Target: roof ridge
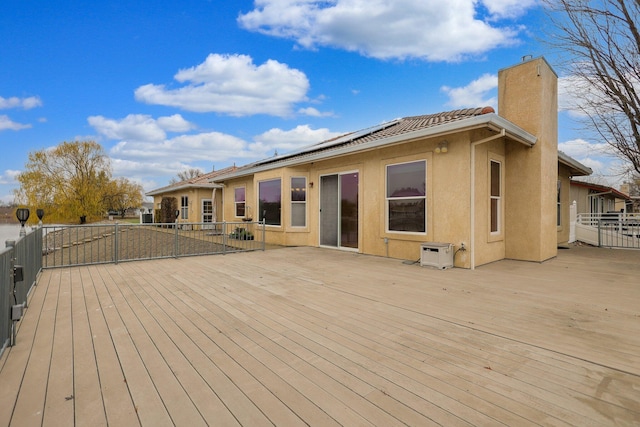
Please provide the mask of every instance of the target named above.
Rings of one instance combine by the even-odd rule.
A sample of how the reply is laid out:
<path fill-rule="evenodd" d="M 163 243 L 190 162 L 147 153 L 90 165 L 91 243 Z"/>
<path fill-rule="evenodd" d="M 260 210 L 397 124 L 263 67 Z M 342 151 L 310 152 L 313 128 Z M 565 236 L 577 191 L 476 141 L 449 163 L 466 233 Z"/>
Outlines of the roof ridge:
<path fill-rule="evenodd" d="M 459 109 L 428 114 L 411 116 L 404 117 L 402 120 L 423 119 L 441 117 L 448 117 L 446 118 L 465 116 L 465 117 L 481 115 L 491 113 L 496 113 L 492 106 L 485 106 L 483 107 L 475 107 Z"/>

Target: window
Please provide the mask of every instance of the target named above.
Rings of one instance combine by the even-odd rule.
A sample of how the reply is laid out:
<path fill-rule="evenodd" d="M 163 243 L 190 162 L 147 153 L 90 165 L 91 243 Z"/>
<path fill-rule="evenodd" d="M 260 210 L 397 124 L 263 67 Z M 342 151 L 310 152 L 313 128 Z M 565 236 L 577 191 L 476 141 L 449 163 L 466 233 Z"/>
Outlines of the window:
<path fill-rule="evenodd" d="M 235 217 L 245 217 L 245 202 L 246 202 L 245 198 L 246 196 L 244 187 L 234 188 Z"/>
<path fill-rule="evenodd" d="M 181 219 L 188 219 L 188 196 L 182 196 L 181 199 Z"/>
<path fill-rule="evenodd" d="M 259 182 L 258 187 L 258 192 L 259 202 L 258 206 L 259 212 L 259 219 L 260 221 L 264 220 L 266 225 L 272 225 L 281 226 L 281 180 L 279 179 Z"/>
<path fill-rule="evenodd" d="M 386 201 L 387 225 L 388 231 L 399 232 L 413 232 L 424 233 L 426 229 L 426 160 L 406 163 L 387 165 L 386 170 Z"/>
<path fill-rule="evenodd" d="M 291 227 L 306 227 L 306 178 L 302 177 L 291 177 Z"/>
<path fill-rule="evenodd" d="M 213 204 L 211 199 L 204 199 L 202 202 L 202 222 L 205 223 L 209 223 L 213 222 Z"/>
<path fill-rule="evenodd" d="M 501 163 L 497 161 L 491 160 L 490 163 L 490 232 L 494 234 L 500 233 L 501 229 L 501 184 Z"/>
<path fill-rule="evenodd" d="M 562 224 L 561 217 L 561 182 L 559 179 L 557 182 L 557 225 L 559 228 Z"/>

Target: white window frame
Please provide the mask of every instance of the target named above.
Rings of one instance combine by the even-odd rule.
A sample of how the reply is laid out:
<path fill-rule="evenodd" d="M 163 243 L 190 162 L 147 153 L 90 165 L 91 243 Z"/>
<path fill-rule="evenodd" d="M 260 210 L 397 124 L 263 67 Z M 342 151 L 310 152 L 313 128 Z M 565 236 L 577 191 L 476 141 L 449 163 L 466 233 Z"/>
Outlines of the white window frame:
<path fill-rule="evenodd" d="M 246 216 L 247 214 L 246 195 L 247 197 L 246 187 L 244 186 L 240 186 L 238 187 L 234 187 L 234 216 L 237 218 L 242 218 Z M 236 198 L 237 194 L 235 191 L 239 189 L 244 189 L 244 200 L 239 202 Z M 238 209 L 240 204 L 244 204 L 244 214 L 242 215 L 238 215 Z"/>
<path fill-rule="evenodd" d="M 181 205 L 180 210 L 181 214 L 180 215 L 181 219 L 186 220 L 188 220 L 189 203 L 189 199 L 188 195 L 185 195 L 181 196 Z"/>
<path fill-rule="evenodd" d="M 561 203 L 562 197 L 562 181 L 559 179 L 557 182 L 557 226 L 558 228 L 562 227 L 562 201 Z"/>
<path fill-rule="evenodd" d="M 385 204 L 385 232 L 390 233 L 408 235 L 418 235 L 423 236 L 427 234 L 428 228 L 427 187 L 428 163 L 426 159 L 416 159 L 407 161 L 387 164 L 384 166 L 385 184 L 384 188 Z M 398 197 L 389 197 L 388 192 L 388 173 L 389 167 L 406 164 L 410 164 L 412 163 L 424 163 L 425 177 L 424 175 L 425 190 L 425 194 L 422 196 Z M 395 230 L 391 230 L 389 226 L 390 216 L 389 209 L 390 201 L 405 200 L 411 200 L 414 199 L 424 199 L 424 230 L 423 232 Z"/>
<path fill-rule="evenodd" d="M 263 216 L 262 210 L 260 204 L 260 186 L 265 183 L 279 181 L 280 197 L 279 219 L 277 224 L 269 224 L 265 222 L 266 227 L 282 227 L 283 222 L 282 217 L 282 208 L 283 204 L 282 195 L 283 195 L 282 186 L 283 180 L 280 176 L 275 178 L 258 181 L 257 201 L 256 205 L 258 208 L 258 215 L 257 219 L 262 222 Z"/>
<path fill-rule="evenodd" d="M 213 221 L 213 200 L 209 198 L 205 199 L 202 199 L 201 204 L 201 222 L 204 223 L 212 223 Z M 211 212 L 205 212 L 205 206 L 206 204 L 210 204 L 211 208 Z M 209 221 L 205 220 L 205 217 L 210 217 Z"/>
<path fill-rule="evenodd" d="M 307 182 L 307 178 L 303 176 L 292 176 L 290 179 L 291 191 L 291 195 L 293 195 L 293 190 L 294 186 L 293 181 L 295 179 L 299 179 L 303 180 L 303 186 L 302 186 L 304 193 L 304 201 L 295 201 L 292 197 L 290 201 L 291 205 L 290 220 L 291 227 L 300 228 L 305 228 L 307 225 L 307 194 L 306 190 Z M 294 225 L 294 205 L 300 206 L 304 206 L 304 224 L 300 225 Z"/>
<path fill-rule="evenodd" d="M 491 236 L 497 236 L 502 234 L 503 226 L 503 215 L 504 173 L 504 161 L 493 158 L 489 158 L 489 163 L 489 219 L 489 231 Z M 495 162 L 499 167 L 499 194 L 495 196 L 492 194 L 493 184 L 493 172 L 492 167 Z M 496 202 L 496 230 L 492 229 L 494 199 Z"/>

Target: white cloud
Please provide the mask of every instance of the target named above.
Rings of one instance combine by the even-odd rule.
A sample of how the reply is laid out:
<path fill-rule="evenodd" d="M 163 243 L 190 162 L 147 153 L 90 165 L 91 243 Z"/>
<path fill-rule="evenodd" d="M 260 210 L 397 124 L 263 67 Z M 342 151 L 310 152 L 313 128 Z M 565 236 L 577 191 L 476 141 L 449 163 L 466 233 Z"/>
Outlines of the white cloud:
<path fill-rule="evenodd" d="M 606 155 L 610 150 L 609 144 L 603 143 L 590 143 L 583 139 L 576 139 L 567 141 L 558 144 L 558 149 L 568 155 L 580 161 L 589 157 L 590 156 L 601 156 Z"/>
<path fill-rule="evenodd" d="M 521 28 L 493 25 L 477 17 L 481 6 L 477 0 L 396 0 L 392 2 L 384 0 L 255 0 L 255 9 L 238 17 L 239 24 L 246 29 L 272 36 L 295 40 L 302 47 L 311 49 L 321 46 L 334 47 L 381 59 L 395 59 L 417 58 L 429 61 L 458 61 L 467 57 L 482 55 L 493 48 L 518 44 L 517 35 Z M 516 0 L 485 0 L 484 5 L 494 19 L 516 16 L 516 9 L 523 13 L 534 4 L 534 0 L 527 0 L 516 5 Z"/>
<path fill-rule="evenodd" d="M 291 152 L 302 147 L 321 142 L 338 136 L 343 133 L 333 132 L 326 128 L 314 129 L 307 125 L 300 125 L 290 130 L 285 130 L 273 128 L 253 138 L 254 142 L 248 150 L 256 154 L 258 158 L 272 155 L 275 150 L 280 154 Z"/>
<path fill-rule="evenodd" d="M 88 123 L 97 130 L 96 131 L 110 139 L 129 139 L 139 141 L 160 141 L 166 139 L 166 131 L 173 132 L 185 132 L 195 127 L 178 114 L 166 117 L 160 117 L 157 120 L 148 115 L 136 114 L 131 114 L 120 120 L 106 118 L 102 116 L 92 116 L 88 117 Z"/>
<path fill-rule="evenodd" d="M 129 178 L 138 182 L 146 188 L 154 188 L 148 187 L 143 183 L 150 180 L 143 177 L 155 177 L 164 175 L 173 176 L 179 171 L 190 167 L 188 164 L 177 160 L 171 161 L 147 161 L 129 160 L 118 158 L 112 159 L 112 168 L 114 176 L 123 176 Z"/>
<path fill-rule="evenodd" d="M 135 94 L 136 99 L 145 103 L 172 106 L 194 112 L 214 112 L 238 116 L 265 114 L 280 116 L 290 115 L 294 104 L 305 100 L 309 85 L 308 79 L 304 73 L 274 60 L 269 60 L 257 67 L 249 55 L 230 55 L 210 54 L 203 63 L 191 68 L 180 70 L 174 77 L 178 82 L 187 84 L 177 89 L 168 88 L 164 85 L 147 84 L 136 89 Z"/>
<path fill-rule="evenodd" d="M 6 98 L 0 97 L 0 109 L 22 108 L 26 110 L 41 106 L 42 106 L 42 102 L 39 97 L 32 97 L 22 98 L 14 97 Z"/>
<path fill-rule="evenodd" d="M 582 139 L 575 139 L 567 141 L 558 144 L 558 149 L 593 170 L 593 174 L 587 177 L 581 177 L 580 180 L 598 183 L 618 188 L 623 178 L 624 167 L 625 163 L 615 156 L 611 154 L 611 147 L 605 143 L 590 143 Z"/>
<path fill-rule="evenodd" d="M 570 116 L 580 118 L 580 117 L 585 118 L 586 116 L 583 110 L 578 107 L 582 104 L 580 99 L 582 95 L 579 95 L 580 93 L 585 94 L 589 92 L 586 88 L 588 87 L 588 83 L 576 76 L 566 76 L 558 79 L 558 105 L 559 111 L 564 111 L 568 112 Z"/>
<path fill-rule="evenodd" d="M 598 114 L 594 107 L 599 105 L 608 106 L 612 105 L 610 95 L 605 93 L 600 85 L 595 85 L 582 77 L 577 75 L 569 75 L 559 78 L 558 83 L 558 105 L 560 111 L 567 111 L 573 118 L 584 119 L 587 115 Z M 628 81 L 633 83 L 637 90 L 640 90 L 640 81 L 634 76 L 629 76 Z"/>
<path fill-rule="evenodd" d="M 223 165 L 238 161 L 245 163 L 270 157 L 276 152 L 284 154 L 305 146 L 338 136 L 340 133 L 332 132 L 325 128 L 313 129 L 307 125 L 301 125 L 289 130 L 285 130 L 274 128 L 254 137 L 250 142 L 224 133 L 212 132 L 178 136 L 163 140 L 122 140 L 109 150 L 115 176 L 126 176 L 139 182 L 148 182 L 143 187 L 149 190 L 157 187 L 155 178 L 173 176 L 179 171 L 205 162 L 205 169 L 210 165 Z"/>
<path fill-rule="evenodd" d="M 185 132 L 190 130 L 194 128 L 194 125 L 187 121 L 179 114 L 175 114 L 171 116 L 159 117 L 157 121 L 158 125 L 163 129 L 170 132 Z"/>
<path fill-rule="evenodd" d="M 445 93 L 449 98 L 446 104 L 455 108 L 490 106 L 497 107 L 497 99 L 495 95 L 491 96 L 498 85 L 498 80 L 497 75 L 485 74 L 465 86 L 453 88 L 448 86 L 441 87 L 441 91 Z"/>
<path fill-rule="evenodd" d="M 302 108 L 298 110 L 298 113 L 302 115 L 310 116 L 315 117 L 333 117 L 335 113 L 331 112 L 322 112 L 312 107 L 308 107 L 306 108 Z"/>
<path fill-rule="evenodd" d="M 495 18 L 515 18 L 524 15 L 528 9 L 534 7 L 536 3 L 536 0 L 482 0 L 482 2 L 494 19 Z"/>
<path fill-rule="evenodd" d="M 120 159 L 145 162 L 170 163 L 177 161 L 184 162 L 192 162 L 206 160 L 213 162 L 220 162 L 235 157 L 241 156 L 246 149 L 247 143 L 243 140 L 233 136 L 217 132 L 210 132 L 191 135 L 182 135 L 169 139 L 161 140 L 138 140 L 120 141 L 110 151 L 110 156 Z"/>
<path fill-rule="evenodd" d="M 29 124 L 23 124 L 12 121 L 8 116 L 4 115 L 0 115 L 0 131 L 5 130 L 14 130 L 14 131 L 31 128 L 32 126 Z"/>
<path fill-rule="evenodd" d="M 22 172 L 18 170 L 11 170 L 9 169 L 4 171 L 4 172 L 0 177 L 0 183 L 1 185 L 10 184 L 16 184 L 17 182 L 16 180 L 18 175 Z"/>

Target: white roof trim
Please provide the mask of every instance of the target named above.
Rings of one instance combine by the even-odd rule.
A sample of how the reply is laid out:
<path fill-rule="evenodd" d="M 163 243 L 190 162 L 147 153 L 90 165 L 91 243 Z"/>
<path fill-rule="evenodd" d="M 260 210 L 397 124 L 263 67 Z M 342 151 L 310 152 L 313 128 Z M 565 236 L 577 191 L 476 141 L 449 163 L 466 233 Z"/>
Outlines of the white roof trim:
<path fill-rule="evenodd" d="M 222 184 L 218 184 L 209 182 L 203 183 L 191 183 L 180 185 L 174 186 L 176 187 L 169 186 L 154 190 L 145 193 L 146 196 L 152 196 L 169 193 L 182 190 L 195 188 L 212 189 L 219 188 L 223 188 Z"/>
<path fill-rule="evenodd" d="M 326 145 L 322 144 L 307 147 L 300 152 L 282 156 L 283 160 L 275 158 L 266 159 L 255 163 L 247 168 L 212 178 L 213 183 L 225 180 L 254 174 L 260 172 L 278 168 L 292 166 L 374 149 L 384 146 L 388 146 L 428 137 L 433 137 L 487 127 L 497 132 L 505 130 L 505 137 L 530 147 L 536 144 L 537 138 L 521 128 L 494 113 L 489 113 L 422 129 L 415 131 L 354 145 L 349 145 L 332 150 L 313 153 L 314 149 L 329 147 L 355 138 L 348 138 L 354 134 L 345 135 L 339 142 L 328 140 Z M 294 155 L 306 153 L 312 153 L 304 158 L 297 158 L 285 159 Z M 360 131 L 355 134 L 363 135 Z M 365 135 L 372 132 L 364 132 Z"/>
<path fill-rule="evenodd" d="M 592 169 L 584 165 L 561 151 L 558 151 L 558 161 L 566 166 L 579 172 L 584 176 L 590 175 L 593 173 Z"/>

